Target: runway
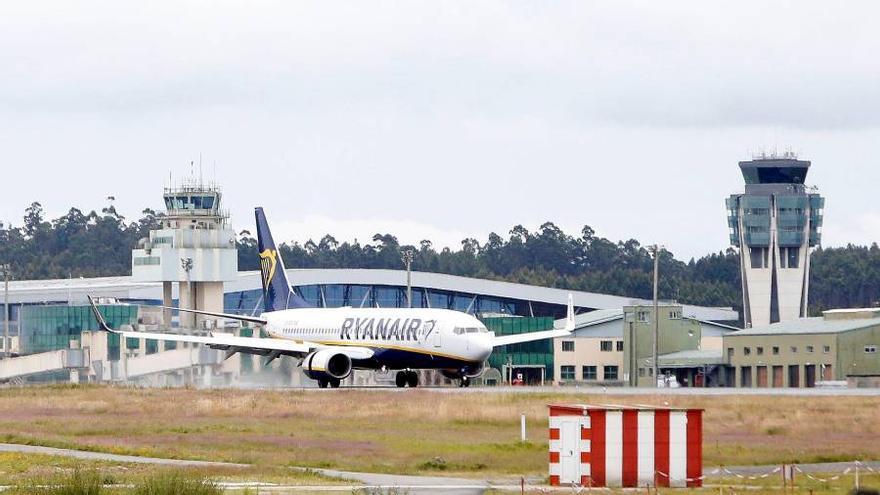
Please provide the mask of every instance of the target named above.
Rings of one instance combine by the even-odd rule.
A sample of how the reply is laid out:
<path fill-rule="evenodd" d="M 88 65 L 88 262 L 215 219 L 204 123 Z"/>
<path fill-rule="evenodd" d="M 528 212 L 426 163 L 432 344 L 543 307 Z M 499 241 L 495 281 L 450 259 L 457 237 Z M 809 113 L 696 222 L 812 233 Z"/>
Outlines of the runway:
<path fill-rule="evenodd" d="M 347 390 L 408 393 L 419 389 L 435 393 L 462 394 L 551 394 L 594 396 L 598 395 L 617 396 L 665 395 L 670 396 L 728 396 L 732 395 L 755 396 L 862 396 L 869 397 L 880 396 L 880 388 L 860 388 L 856 389 L 844 388 L 670 388 L 601 387 L 551 386 L 538 387 L 528 386 L 468 387 L 442 386 L 420 387 L 415 389 L 384 386 L 342 386 L 337 389 L 322 389 L 315 387 L 267 387 L 267 389 L 284 390 L 292 390 L 321 393 L 340 393 Z"/>

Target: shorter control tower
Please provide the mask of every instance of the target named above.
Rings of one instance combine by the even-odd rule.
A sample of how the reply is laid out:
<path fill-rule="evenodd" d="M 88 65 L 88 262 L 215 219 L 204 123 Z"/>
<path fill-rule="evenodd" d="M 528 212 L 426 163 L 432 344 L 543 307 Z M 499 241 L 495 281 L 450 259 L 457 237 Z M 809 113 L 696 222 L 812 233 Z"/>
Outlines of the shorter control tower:
<path fill-rule="evenodd" d="M 228 214 L 221 209 L 222 193 L 216 185 L 191 177 L 178 185 L 166 188 L 164 192 L 165 216 L 161 218 L 161 229 L 150 231 L 149 239 L 141 239 L 139 248 L 132 251 L 132 278 L 136 281 L 163 282 L 163 304 L 172 307 L 173 284 L 178 283 L 179 307 L 217 312 L 223 312 L 224 282 L 235 279 L 238 269 L 234 231 L 227 224 Z M 180 326 L 188 328 L 206 328 L 210 319 L 188 313 L 180 312 Z M 165 325 L 170 326 L 170 312 L 165 311 Z"/>
<path fill-rule="evenodd" d="M 793 153 L 787 152 L 781 156 L 763 154 L 738 163 L 745 181 L 745 193 L 730 196 L 726 201 L 731 244 L 740 249 L 744 318 L 746 327 L 758 326 L 805 317 L 807 313 L 810 249 L 820 244 L 823 217 L 824 199 L 804 185 L 811 162 L 797 159 Z"/>

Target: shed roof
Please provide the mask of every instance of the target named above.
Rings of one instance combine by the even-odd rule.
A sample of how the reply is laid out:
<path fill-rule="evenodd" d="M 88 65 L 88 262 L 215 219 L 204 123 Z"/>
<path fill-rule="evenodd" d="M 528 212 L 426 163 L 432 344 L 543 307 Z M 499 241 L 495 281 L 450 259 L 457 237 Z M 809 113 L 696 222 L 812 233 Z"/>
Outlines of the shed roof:
<path fill-rule="evenodd" d="M 666 368 L 676 368 L 680 367 L 684 368 L 697 367 L 707 365 L 715 365 L 723 363 L 723 354 L 721 349 L 708 349 L 706 350 L 687 350 L 661 355 L 658 358 L 659 367 Z M 652 363 L 652 358 L 648 358 L 645 362 Z"/>
<path fill-rule="evenodd" d="M 840 319 L 828 319 L 821 317 L 809 317 L 741 330 L 726 335 L 725 337 L 752 336 L 756 335 L 815 334 L 821 334 L 840 333 L 880 325 L 880 318 Z"/>
<path fill-rule="evenodd" d="M 702 411 L 702 408 L 669 407 L 670 406 L 640 405 L 602 404 L 548 404 L 548 409 L 565 410 L 573 412 L 586 412 L 592 410 L 617 411 L 626 411 L 630 410 L 643 411 L 659 410 L 674 411 Z"/>

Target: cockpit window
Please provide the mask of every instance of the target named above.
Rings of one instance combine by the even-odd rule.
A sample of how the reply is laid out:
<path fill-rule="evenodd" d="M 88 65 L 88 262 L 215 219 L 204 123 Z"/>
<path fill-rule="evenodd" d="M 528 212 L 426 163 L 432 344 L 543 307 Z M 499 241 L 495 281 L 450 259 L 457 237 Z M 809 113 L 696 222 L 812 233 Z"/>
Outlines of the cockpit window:
<path fill-rule="evenodd" d="M 455 327 L 453 331 L 454 334 L 459 335 L 465 333 L 465 329 L 461 327 Z"/>

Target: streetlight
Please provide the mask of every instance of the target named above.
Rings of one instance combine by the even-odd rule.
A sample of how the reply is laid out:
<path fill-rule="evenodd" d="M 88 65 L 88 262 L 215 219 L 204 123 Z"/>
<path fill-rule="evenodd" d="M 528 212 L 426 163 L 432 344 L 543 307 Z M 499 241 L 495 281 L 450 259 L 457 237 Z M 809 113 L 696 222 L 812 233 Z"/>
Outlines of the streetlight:
<path fill-rule="evenodd" d="M 653 254 L 654 259 L 653 272 L 653 335 L 652 342 L 653 370 L 654 388 L 658 387 L 659 374 L 658 358 L 659 326 L 658 295 L 659 265 L 659 256 L 660 250 L 666 249 L 662 246 L 655 245 L 649 247 L 649 251 Z"/>
<path fill-rule="evenodd" d="M 411 265 L 414 258 L 414 251 L 411 249 L 407 249 L 402 252 L 402 260 L 406 267 L 407 277 L 407 307 L 412 308 L 411 271 Z"/>
<path fill-rule="evenodd" d="M 9 318 L 9 281 L 11 268 L 11 264 L 0 265 L 0 269 L 3 273 L 4 281 L 4 321 L 5 321 L 3 337 L 3 346 L 4 356 L 7 358 L 11 357 L 11 353 L 9 347 L 9 327 L 10 323 Z"/>

